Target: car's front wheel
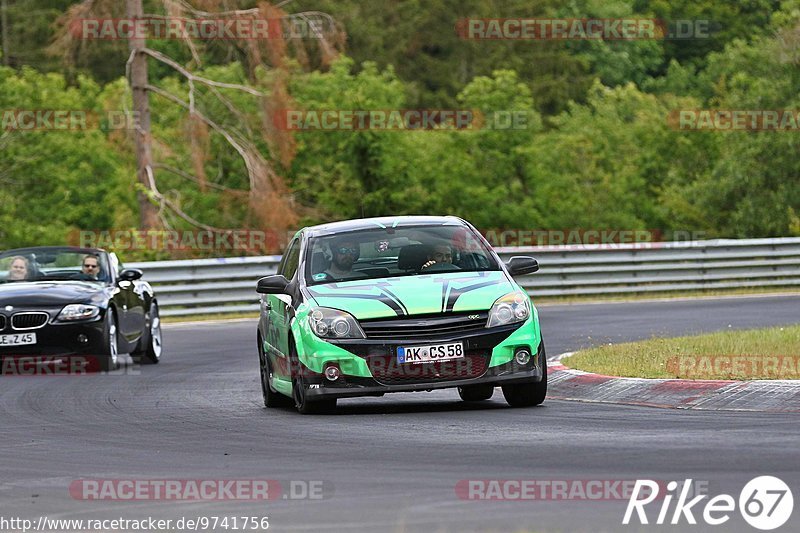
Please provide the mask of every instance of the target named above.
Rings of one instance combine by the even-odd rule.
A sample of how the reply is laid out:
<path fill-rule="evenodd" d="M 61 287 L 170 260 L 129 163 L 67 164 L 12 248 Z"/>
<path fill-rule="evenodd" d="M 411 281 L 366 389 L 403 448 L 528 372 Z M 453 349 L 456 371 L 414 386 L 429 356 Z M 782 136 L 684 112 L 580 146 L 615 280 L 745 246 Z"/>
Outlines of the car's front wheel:
<path fill-rule="evenodd" d="M 527 407 L 539 405 L 544 402 L 547 392 L 547 364 L 545 350 L 543 341 L 539 351 L 539 363 L 542 370 L 542 379 L 538 382 L 516 384 L 502 386 L 503 395 L 507 402 L 512 407 Z"/>
<path fill-rule="evenodd" d="M 329 413 L 335 409 L 337 402 L 335 398 L 331 399 L 310 399 L 306 393 L 307 387 L 302 374 L 302 365 L 299 360 L 294 344 L 290 341 L 290 358 L 295 371 L 293 372 L 292 389 L 295 406 L 299 413 L 304 414 L 320 414 Z"/>
<path fill-rule="evenodd" d="M 470 386 L 458 387 L 458 393 L 462 400 L 468 402 L 473 402 L 484 401 L 490 399 L 494 392 L 494 386 L 490 385 L 472 385 Z"/>
<path fill-rule="evenodd" d="M 273 389 L 271 384 L 272 372 L 271 366 L 269 360 L 264 351 L 262 339 L 259 334 L 258 341 L 258 353 L 259 357 L 262 394 L 265 407 L 270 408 L 283 407 L 287 407 L 292 405 L 291 399 L 278 392 Z"/>
<path fill-rule="evenodd" d="M 104 335 L 103 334 L 104 346 L 104 352 L 98 355 L 99 369 L 102 371 L 116 370 L 119 365 L 118 340 L 118 333 L 116 316 L 110 307 L 106 313 Z"/>
<path fill-rule="evenodd" d="M 146 322 L 146 330 L 143 332 L 140 349 L 131 355 L 141 364 L 155 364 L 159 363 L 163 349 L 162 342 L 162 335 L 158 304 L 155 301 L 151 303 Z"/>

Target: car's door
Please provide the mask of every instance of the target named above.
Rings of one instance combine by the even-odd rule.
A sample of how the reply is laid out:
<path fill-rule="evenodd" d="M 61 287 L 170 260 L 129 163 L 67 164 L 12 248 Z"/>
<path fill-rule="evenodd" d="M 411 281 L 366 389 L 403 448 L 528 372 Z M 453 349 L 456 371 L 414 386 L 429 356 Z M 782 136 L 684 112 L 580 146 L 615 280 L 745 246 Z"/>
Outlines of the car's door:
<path fill-rule="evenodd" d="M 127 320 L 131 329 L 132 340 L 136 340 L 144 333 L 147 322 L 145 314 L 149 312 L 148 297 L 148 283 L 140 279 L 138 280 L 133 280 L 128 302 Z M 119 271 L 125 270 L 122 263 L 117 259 L 119 266 Z M 116 258 L 115 254 L 110 254 L 112 255 Z"/>
<path fill-rule="evenodd" d="M 275 376 L 281 379 L 291 379 L 291 362 L 289 358 L 289 320 L 293 316 L 292 297 L 287 294 L 271 294 L 266 296 L 267 302 L 267 335 L 268 353 Z M 301 241 L 297 237 L 289 245 L 277 273 L 283 275 L 290 281 L 296 279 L 299 263 Z"/>
<path fill-rule="evenodd" d="M 114 299 L 117 308 L 119 319 L 119 331 L 128 342 L 136 341 L 143 330 L 144 324 L 143 294 L 140 286 L 134 281 L 120 280 L 119 275 L 124 268 L 115 254 L 109 254 L 108 261 L 110 275 L 117 289 Z"/>

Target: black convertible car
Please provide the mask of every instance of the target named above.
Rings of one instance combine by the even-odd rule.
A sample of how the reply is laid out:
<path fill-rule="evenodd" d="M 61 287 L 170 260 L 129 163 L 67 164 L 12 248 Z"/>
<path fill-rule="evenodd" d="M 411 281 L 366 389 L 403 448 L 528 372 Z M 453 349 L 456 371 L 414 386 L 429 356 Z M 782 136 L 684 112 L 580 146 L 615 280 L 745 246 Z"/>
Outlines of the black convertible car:
<path fill-rule="evenodd" d="M 142 363 L 159 363 L 162 351 L 162 339 L 158 305 L 151 285 L 140 279 L 144 273 L 137 269 L 124 269 L 115 254 L 99 249 L 68 247 L 38 247 L 3 251 L 0 255 L 0 359 L 33 356 L 90 357 L 102 371 L 118 367 L 118 353 L 129 353 Z"/>

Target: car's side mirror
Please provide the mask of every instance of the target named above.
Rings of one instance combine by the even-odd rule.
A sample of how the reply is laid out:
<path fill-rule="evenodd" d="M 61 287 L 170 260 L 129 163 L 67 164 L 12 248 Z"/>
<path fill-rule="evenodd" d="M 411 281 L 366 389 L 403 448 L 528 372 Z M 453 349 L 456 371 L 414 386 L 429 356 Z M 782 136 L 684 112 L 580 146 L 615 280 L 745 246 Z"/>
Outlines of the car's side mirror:
<path fill-rule="evenodd" d="M 283 275 L 271 275 L 259 279 L 257 285 L 256 292 L 263 294 L 279 294 L 284 293 L 289 282 Z"/>
<path fill-rule="evenodd" d="M 143 275 L 143 271 L 138 269 L 131 268 L 125 269 L 119 274 L 119 281 L 134 281 L 140 279 Z"/>
<path fill-rule="evenodd" d="M 506 267 L 511 275 L 514 276 L 529 274 L 539 271 L 539 265 L 537 260 L 528 256 L 514 256 L 506 263 Z"/>

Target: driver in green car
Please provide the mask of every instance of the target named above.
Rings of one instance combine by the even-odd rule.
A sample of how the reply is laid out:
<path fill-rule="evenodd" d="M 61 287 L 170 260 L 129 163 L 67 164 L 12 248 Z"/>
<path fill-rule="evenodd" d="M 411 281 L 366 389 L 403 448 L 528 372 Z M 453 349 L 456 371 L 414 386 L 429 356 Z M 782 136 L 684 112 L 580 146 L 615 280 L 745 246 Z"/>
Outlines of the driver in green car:
<path fill-rule="evenodd" d="M 330 267 L 325 272 L 331 279 L 343 281 L 366 277 L 361 273 L 353 270 L 353 264 L 357 261 L 360 256 L 360 247 L 359 243 L 351 239 L 344 238 L 331 243 L 331 253 L 332 255 Z"/>

